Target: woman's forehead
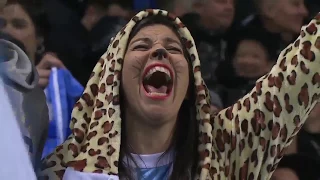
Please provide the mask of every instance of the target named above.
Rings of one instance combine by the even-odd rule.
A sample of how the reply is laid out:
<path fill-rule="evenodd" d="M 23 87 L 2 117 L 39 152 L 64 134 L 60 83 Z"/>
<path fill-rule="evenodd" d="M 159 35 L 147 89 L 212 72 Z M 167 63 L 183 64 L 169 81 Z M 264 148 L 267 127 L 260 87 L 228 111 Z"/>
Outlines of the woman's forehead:
<path fill-rule="evenodd" d="M 151 25 L 141 28 L 137 33 L 132 39 L 132 41 L 142 40 L 146 41 L 147 40 L 151 40 L 153 41 L 160 40 L 169 42 L 180 43 L 179 36 L 178 38 L 177 32 L 173 32 L 173 30 L 169 27 L 165 25 L 159 24 L 153 24 L 155 25 Z"/>

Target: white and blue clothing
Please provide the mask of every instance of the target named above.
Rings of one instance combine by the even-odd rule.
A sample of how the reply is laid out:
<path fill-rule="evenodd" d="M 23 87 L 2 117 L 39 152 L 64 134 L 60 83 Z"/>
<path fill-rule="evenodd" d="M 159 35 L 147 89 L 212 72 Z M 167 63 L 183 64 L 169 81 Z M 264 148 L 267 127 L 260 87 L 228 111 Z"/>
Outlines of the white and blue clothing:
<path fill-rule="evenodd" d="M 2 117 L 0 121 L 1 122 L 0 131 L 1 140 L 0 157 L 1 161 L 0 170 L 0 179 L 20 180 L 25 179 L 32 180 L 36 180 L 36 177 L 33 168 L 32 164 L 29 158 L 29 154 L 24 141 L 23 140 L 21 131 L 19 123 L 18 123 L 10 102 L 8 95 L 5 89 L 4 90 L 4 86 L 1 76 L 0 79 L 0 113 Z"/>
<path fill-rule="evenodd" d="M 170 152 L 166 154 L 161 153 L 148 155 L 141 155 L 131 154 L 134 160 L 134 162 L 132 159 L 125 157 L 124 159 L 126 165 L 127 163 L 128 168 L 132 169 L 133 173 L 137 180 L 165 180 L 169 179 L 170 176 L 172 171 L 173 165 L 173 152 Z"/>
<path fill-rule="evenodd" d="M 164 154 L 162 153 L 146 155 L 141 155 L 131 154 L 134 160 L 126 157 L 124 159 L 125 164 L 132 170 L 133 175 L 135 179 L 133 180 L 168 180 L 172 172 L 174 155 L 173 151 Z M 76 171 L 69 167 L 66 171 L 64 175 L 64 180 L 75 180 L 79 179 L 84 180 L 119 180 L 118 176 L 93 173 L 80 172 Z"/>
<path fill-rule="evenodd" d="M 68 70 L 62 69 L 52 68 L 52 70 L 49 79 L 49 84 L 45 91 L 49 110 L 49 116 L 50 120 L 48 136 L 43 152 L 43 158 L 49 154 L 59 145 L 66 140 L 66 138 L 72 133 L 69 127 L 71 116 L 72 110 L 74 105 L 78 99 L 82 94 L 84 89 L 82 85 L 74 78 Z"/>

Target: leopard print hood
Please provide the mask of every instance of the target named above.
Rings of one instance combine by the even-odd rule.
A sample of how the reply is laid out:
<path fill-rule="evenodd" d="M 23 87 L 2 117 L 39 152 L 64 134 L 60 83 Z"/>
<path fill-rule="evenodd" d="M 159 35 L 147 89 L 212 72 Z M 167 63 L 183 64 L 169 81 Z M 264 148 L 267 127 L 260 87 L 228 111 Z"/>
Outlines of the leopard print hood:
<path fill-rule="evenodd" d="M 199 147 L 199 152 L 211 151 L 211 143 L 207 143 L 206 139 L 211 135 L 211 130 L 209 108 L 210 110 L 208 92 L 200 73 L 200 63 L 194 41 L 189 31 L 178 18 L 167 12 L 162 10 L 147 10 L 140 12 L 129 21 L 115 37 L 110 44 L 107 51 L 101 58 L 93 70 L 91 77 L 81 98 L 73 109 L 71 125 L 72 133 L 68 139 L 61 145 L 57 147 L 53 154 L 44 159 L 44 170 L 40 173 L 50 179 L 62 179 L 66 168 L 70 167 L 79 172 L 102 173 L 110 175 L 118 175 L 118 162 L 120 154 L 121 127 L 120 106 L 119 96 L 120 88 L 120 76 L 124 57 L 130 33 L 135 25 L 141 20 L 146 17 L 154 15 L 163 15 L 175 23 L 179 30 L 179 33 L 184 42 L 190 56 L 195 80 L 196 98 L 196 112 L 198 112 L 196 117 L 199 122 L 199 133 L 205 137 L 199 137 L 204 141 Z M 210 155 L 204 155 L 200 157 L 199 167 L 204 167 L 209 164 L 211 159 Z"/>

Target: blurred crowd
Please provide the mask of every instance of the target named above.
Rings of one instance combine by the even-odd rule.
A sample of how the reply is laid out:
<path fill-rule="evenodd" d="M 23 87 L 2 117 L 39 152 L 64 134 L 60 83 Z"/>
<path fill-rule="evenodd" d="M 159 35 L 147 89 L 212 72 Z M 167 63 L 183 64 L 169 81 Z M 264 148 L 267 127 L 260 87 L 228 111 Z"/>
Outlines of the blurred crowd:
<path fill-rule="evenodd" d="M 210 90 L 211 100 L 211 110 L 216 111 L 231 105 L 250 91 L 255 85 L 255 81 L 265 74 L 270 71 L 282 49 L 292 42 L 299 35 L 301 27 L 320 11 L 320 0 L 314 0 L 161 0 L 41 0 L 8 0 L 0 15 L 0 21 L 1 39 L 7 39 L 20 47 L 34 64 L 39 75 L 39 82 L 36 86 L 41 89 L 48 89 L 52 80 L 51 75 L 54 68 L 63 69 L 69 71 L 80 86 L 85 86 L 95 65 L 108 47 L 111 38 L 115 36 L 134 14 L 140 10 L 150 8 L 164 9 L 177 15 L 187 27 L 194 38 L 200 56 L 202 76 Z M 308 120 L 290 146 L 286 148 L 285 154 L 273 176 L 273 180 L 320 180 L 320 114 L 320 106 L 317 105 L 312 111 Z M 40 144 L 45 144 L 46 135 L 50 129 L 41 129 L 44 125 L 39 124 L 37 128 L 39 137 L 36 141 Z M 37 92 L 30 96 L 30 104 L 37 104 L 41 98 Z M 43 105 L 39 105 L 36 109 L 40 110 Z M 32 115 L 37 117 L 37 112 Z M 45 94 L 48 100 L 48 93 Z M 40 117 L 42 112 L 38 112 Z"/>

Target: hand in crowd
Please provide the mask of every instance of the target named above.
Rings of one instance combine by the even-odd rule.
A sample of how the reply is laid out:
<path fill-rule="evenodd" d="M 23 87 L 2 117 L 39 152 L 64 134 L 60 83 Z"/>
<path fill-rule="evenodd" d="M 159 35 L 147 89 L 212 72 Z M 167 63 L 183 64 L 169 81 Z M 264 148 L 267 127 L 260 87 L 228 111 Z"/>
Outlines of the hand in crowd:
<path fill-rule="evenodd" d="M 48 53 L 44 55 L 40 62 L 36 67 L 37 70 L 39 75 L 39 81 L 38 85 L 42 88 L 45 89 L 49 82 L 50 72 L 51 74 L 51 68 L 55 67 L 60 68 L 66 68 L 60 59 L 59 59 L 52 53 Z"/>

